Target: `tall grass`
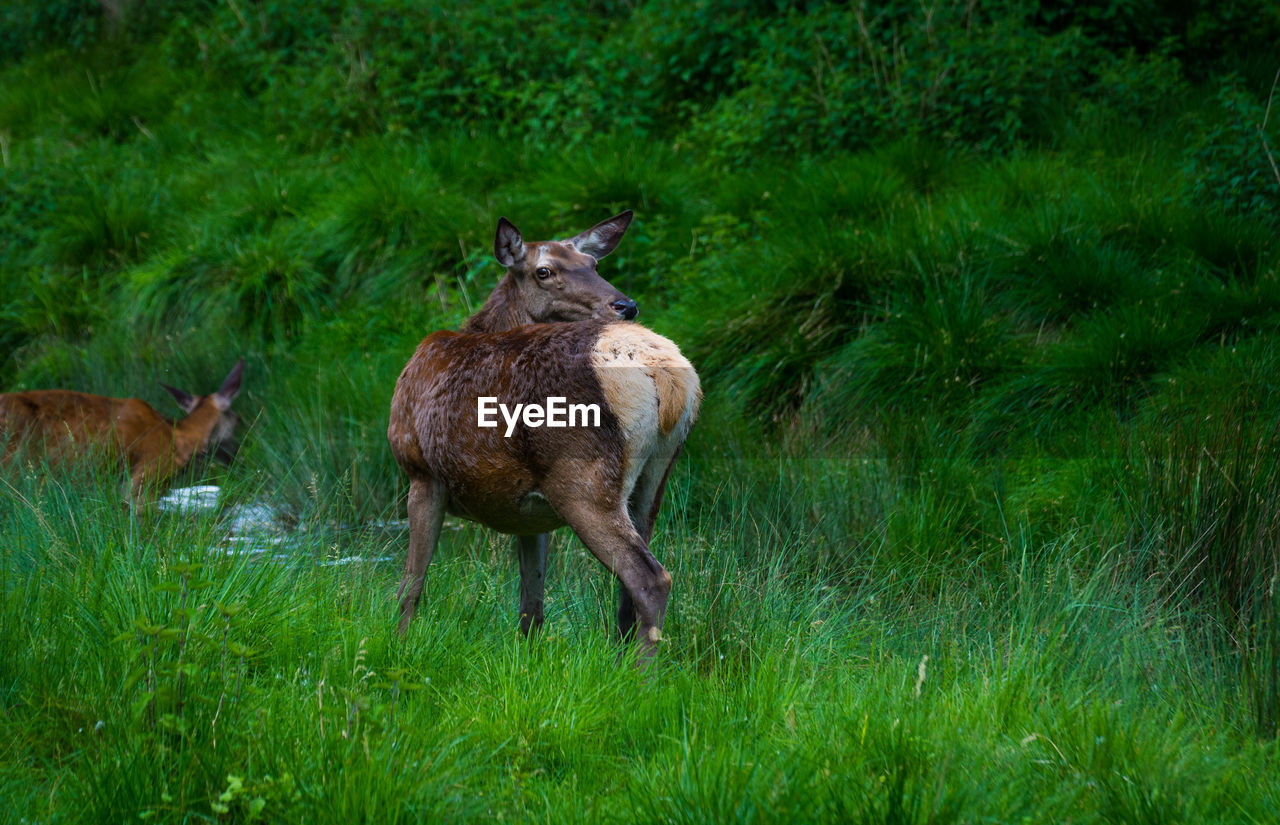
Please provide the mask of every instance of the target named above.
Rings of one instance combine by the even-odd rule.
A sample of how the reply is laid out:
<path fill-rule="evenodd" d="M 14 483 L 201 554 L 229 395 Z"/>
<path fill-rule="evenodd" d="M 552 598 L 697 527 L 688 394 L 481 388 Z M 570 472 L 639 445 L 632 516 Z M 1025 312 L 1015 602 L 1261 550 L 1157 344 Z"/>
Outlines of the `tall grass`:
<path fill-rule="evenodd" d="M 1241 686 L 1259 734 L 1275 736 L 1280 712 L 1280 638 L 1276 634 L 1276 580 L 1280 570 L 1274 534 L 1280 523 L 1271 503 L 1275 500 L 1277 435 L 1273 420 L 1274 400 L 1265 385 L 1250 379 L 1251 365 L 1227 358 L 1218 369 L 1243 381 L 1191 415 L 1183 404 L 1175 404 L 1156 419 L 1164 426 L 1159 435 L 1144 433 L 1142 440 L 1128 444 L 1128 464 L 1132 476 L 1134 528 L 1156 552 L 1146 562 L 1155 578 L 1166 582 L 1175 599 L 1189 595 L 1222 621 L 1226 634 L 1240 649 Z"/>
<path fill-rule="evenodd" d="M 244 4 L 127 4 L 109 21 L 101 4 L 68 3 L 1 11 L 0 176 L 0 387 L 65 387 L 171 406 L 158 381 L 205 393 L 244 355 L 241 458 L 216 474 L 230 506 L 264 500 L 283 514 L 289 558 L 269 562 L 226 553 L 229 515 L 132 514 L 121 508 L 116 474 L 54 474 L 18 459 L 0 471 L 0 790 L 17 819 L 725 821 L 1270 821 L 1277 806 L 1276 432 L 1277 208 L 1266 150 L 1278 144 L 1268 102 L 1277 18 L 1254 0 L 1107 19 L 1101 5 L 1056 11 L 1014 2 L 946 9 L 909 4 L 594 3 L 576 28 L 545 3 L 422 8 L 354 0 L 309 7 L 289 0 L 249 12 Z M 490 257 L 494 222 L 505 214 L 531 239 L 568 236 L 625 207 L 638 217 L 600 272 L 641 304 L 641 319 L 676 340 L 700 368 L 707 404 L 674 476 L 653 548 L 676 578 L 666 638 L 653 669 L 637 673 L 609 639 L 615 585 L 569 534 L 555 539 L 546 632 L 530 644 L 515 633 L 515 571 L 507 541 L 467 526 L 447 531 L 420 619 L 403 640 L 391 636 L 397 567 L 404 482 L 384 442 L 388 399 L 401 368 L 424 334 L 461 323 L 502 274 Z M 1209 48 L 1226 31 L 1241 49 Z M 511 48 L 534 32 L 538 50 Z"/>
<path fill-rule="evenodd" d="M 867 570 L 860 586 L 834 589 L 793 561 L 800 541 L 757 542 L 740 525 L 787 518 L 779 505 L 663 519 L 655 546 L 677 581 L 665 645 L 648 673 L 617 662 L 606 626 L 614 590 L 596 563 L 567 535 L 558 540 L 552 561 L 548 627 L 533 644 L 516 633 L 514 565 L 507 545 L 472 529 L 449 533 L 432 573 L 424 613 L 401 643 L 390 630 L 395 570 L 387 565 L 324 568 L 326 538 L 305 539 L 289 562 L 273 563 L 222 554 L 217 518 L 142 520 L 104 504 L 94 487 L 64 486 L 43 500 L 34 481 L 21 480 L 4 497 L 6 554 L 0 641 L 4 654 L 5 785 L 17 815 L 110 817 L 377 818 L 723 821 L 724 816 L 746 819 L 945 821 L 1061 813 L 1086 818 L 1266 821 L 1275 799 L 1271 748 L 1242 735 L 1233 678 L 1217 669 L 1194 604 L 1170 600 L 1159 584 L 1079 533 L 1036 545 L 1014 535 L 990 577 L 953 576 L 922 590 L 915 566 L 885 570 L 873 554 L 845 562 Z M 357 538 L 343 553 L 379 556 L 383 540 Z M 677 478 L 672 498 L 687 503 L 684 480 Z"/>

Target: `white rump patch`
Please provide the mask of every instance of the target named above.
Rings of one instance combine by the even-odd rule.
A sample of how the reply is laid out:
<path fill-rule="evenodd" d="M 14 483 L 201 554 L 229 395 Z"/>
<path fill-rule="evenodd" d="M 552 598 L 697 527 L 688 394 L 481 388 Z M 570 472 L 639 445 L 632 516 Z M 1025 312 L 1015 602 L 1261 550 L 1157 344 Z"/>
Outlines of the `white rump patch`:
<path fill-rule="evenodd" d="M 695 370 L 673 342 L 637 324 L 616 323 L 604 326 L 591 355 L 592 365 L 609 408 L 619 421 L 626 444 L 624 460 L 624 493 L 629 496 L 638 477 L 651 458 L 660 457 L 667 461 L 687 435 L 697 411 L 702 393 Z"/>

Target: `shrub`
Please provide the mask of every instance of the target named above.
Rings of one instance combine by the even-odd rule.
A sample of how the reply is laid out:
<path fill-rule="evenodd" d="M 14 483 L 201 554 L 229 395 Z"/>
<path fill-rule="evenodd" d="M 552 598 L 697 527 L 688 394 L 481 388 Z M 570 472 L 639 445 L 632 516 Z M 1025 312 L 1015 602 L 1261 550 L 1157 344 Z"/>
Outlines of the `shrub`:
<path fill-rule="evenodd" d="M 1036 4 L 1029 19 L 1043 31 L 1059 32 L 1078 27 L 1089 39 L 1117 55 L 1132 50 L 1140 54 L 1166 51 L 1188 65 L 1194 77 L 1201 78 L 1224 67 L 1239 68 L 1241 62 L 1266 51 L 1280 36 L 1280 11 L 1266 0 L 1230 0 L 1226 2 L 1163 3 L 1156 0 L 1093 0 L 1075 1 L 1052 0 Z"/>
<path fill-rule="evenodd" d="M 762 33 L 760 45 L 740 66 L 741 89 L 723 97 L 691 126 L 690 137 L 731 162 L 743 165 L 759 152 L 824 152 L 865 147 L 884 139 L 920 134 L 945 143 L 984 148 L 1007 148 L 1039 134 L 1042 102 L 1079 87 L 1086 74 L 1085 45 L 1073 31 L 1047 37 L 1028 30 L 1002 6 L 987 16 L 970 7 L 925 8 L 912 4 L 887 3 L 875 8 L 823 6 L 804 13 L 792 10 L 784 25 L 771 26 Z"/>
<path fill-rule="evenodd" d="M 1220 111 L 1217 116 L 1197 138 L 1188 151 L 1186 162 L 1186 177 L 1191 183 L 1191 196 L 1201 201 L 1239 215 L 1263 215 L 1274 221 L 1280 217 L 1280 160 L 1276 147 L 1280 145 L 1280 116 L 1271 117 L 1269 110 L 1243 91 L 1236 82 L 1229 79 L 1220 86 L 1217 96 Z"/>
<path fill-rule="evenodd" d="M 63 44 L 73 47 L 79 47 L 95 40 L 102 27 L 99 3 L 95 0 L 17 0 L 0 7 L 0 62 L 18 61 L 30 52 L 55 44 Z"/>

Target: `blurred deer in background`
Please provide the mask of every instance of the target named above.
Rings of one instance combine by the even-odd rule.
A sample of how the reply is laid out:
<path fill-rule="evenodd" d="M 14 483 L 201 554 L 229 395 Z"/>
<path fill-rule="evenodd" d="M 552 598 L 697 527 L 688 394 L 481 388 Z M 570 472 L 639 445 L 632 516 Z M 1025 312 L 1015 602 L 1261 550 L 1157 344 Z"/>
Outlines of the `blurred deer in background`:
<path fill-rule="evenodd" d="M 229 462 L 238 448 L 234 435 L 239 417 L 229 407 L 240 390 L 244 364 L 241 358 L 215 393 L 199 397 L 163 384 L 187 415 L 178 421 L 169 421 L 141 399 L 118 399 L 65 390 L 37 390 L 0 395 L 0 438 L 7 438 L 6 458 L 21 449 L 34 451 L 52 463 L 71 463 L 99 453 L 128 467 L 128 499 L 136 506 L 147 503 L 166 488 L 172 477 L 199 455 L 208 455 Z"/>

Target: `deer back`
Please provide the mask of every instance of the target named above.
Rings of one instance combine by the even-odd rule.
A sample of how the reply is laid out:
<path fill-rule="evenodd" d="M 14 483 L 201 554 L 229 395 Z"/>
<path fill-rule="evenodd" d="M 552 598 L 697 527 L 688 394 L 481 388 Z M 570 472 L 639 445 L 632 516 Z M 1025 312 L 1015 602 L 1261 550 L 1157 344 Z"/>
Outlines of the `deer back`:
<path fill-rule="evenodd" d="M 396 459 L 411 476 L 441 480 L 460 514 L 507 532 L 541 532 L 558 524 L 530 523 L 522 502 L 552 474 L 577 478 L 608 506 L 616 506 L 632 485 L 645 457 L 661 440 L 685 438 L 701 395 L 694 370 L 669 341 L 633 323 L 585 321 L 527 326 L 499 333 L 436 332 L 424 339 L 400 376 L 393 398 L 387 435 Z M 557 428 L 517 425 L 509 437 L 503 420 L 498 427 L 480 427 L 478 398 L 493 397 L 512 408 L 517 404 L 544 404 L 554 395 L 569 404 L 596 405 L 600 412 L 598 424 Z"/>

